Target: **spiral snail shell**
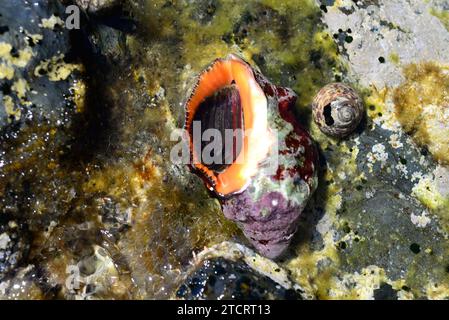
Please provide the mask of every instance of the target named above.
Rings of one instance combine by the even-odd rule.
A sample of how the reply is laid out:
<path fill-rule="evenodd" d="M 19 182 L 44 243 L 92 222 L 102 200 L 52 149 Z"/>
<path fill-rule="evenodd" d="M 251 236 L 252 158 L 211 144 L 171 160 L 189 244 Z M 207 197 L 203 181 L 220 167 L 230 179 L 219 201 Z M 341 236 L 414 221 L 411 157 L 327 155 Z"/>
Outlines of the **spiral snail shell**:
<path fill-rule="evenodd" d="M 362 101 L 354 89 L 343 83 L 332 83 L 325 86 L 318 92 L 313 101 L 312 106 L 313 117 L 322 132 L 333 137 L 345 137 L 354 131 L 362 120 L 364 109 Z"/>
<path fill-rule="evenodd" d="M 291 89 L 277 86 L 271 83 L 257 70 L 236 55 L 231 54 L 225 58 L 217 59 L 199 75 L 185 106 L 185 129 L 188 134 L 188 143 L 192 160 L 189 166 L 204 182 L 207 188 L 219 198 L 225 217 L 237 223 L 250 243 L 263 255 L 270 258 L 276 258 L 286 250 L 297 228 L 300 215 L 317 186 L 317 150 L 308 132 L 300 126 L 292 111 L 296 102 L 297 96 Z M 209 144 L 209 139 L 206 145 L 195 141 L 212 129 L 220 136 L 225 136 L 224 143 L 213 152 L 217 161 L 211 162 L 204 157 Z M 230 130 L 237 133 L 233 139 L 226 140 L 226 133 Z"/>

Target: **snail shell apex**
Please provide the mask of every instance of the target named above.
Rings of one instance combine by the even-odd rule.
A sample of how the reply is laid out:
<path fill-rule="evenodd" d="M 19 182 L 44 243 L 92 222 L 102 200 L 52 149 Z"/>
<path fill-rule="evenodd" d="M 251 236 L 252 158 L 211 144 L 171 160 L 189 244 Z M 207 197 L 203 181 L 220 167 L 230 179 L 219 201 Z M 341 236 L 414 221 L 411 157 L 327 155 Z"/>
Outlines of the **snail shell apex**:
<path fill-rule="evenodd" d="M 317 124 L 322 132 L 333 137 L 345 137 L 354 131 L 360 123 L 363 117 L 364 111 L 363 103 L 361 99 L 354 89 L 343 83 L 332 83 L 325 86 L 318 92 L 313 101 L 312 106 L 312 111 L 314 120 Z"/>

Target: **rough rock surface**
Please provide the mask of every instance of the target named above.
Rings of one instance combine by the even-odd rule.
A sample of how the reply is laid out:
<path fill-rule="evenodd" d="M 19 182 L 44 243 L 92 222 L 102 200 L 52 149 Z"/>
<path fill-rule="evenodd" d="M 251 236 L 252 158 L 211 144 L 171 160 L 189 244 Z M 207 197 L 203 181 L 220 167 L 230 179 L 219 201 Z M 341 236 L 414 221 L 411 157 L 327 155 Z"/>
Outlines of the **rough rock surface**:
<path fill-rule="evenodd" d="M 313 299 L 313 293 L 304 291 L 301 287 L 293 283 L 289 277 L 287 271 L 279 265 L 244 246 L 236 243 L 226 241 L 201 251 L 195 258 L 191 269 L 177 291 L 176 296 L 182 299 L 247 299 L 251 300 L 268 299 Z"/>
<path fill-rule="evenodd" d="M 185 300 L 211 299 L 215 300 L 220 299 L 258 300 L 265 299 L 301 299 L 300 294 L 293 290 L 289 289 L 285 289 L 269 278 L 258 274 L 247 265 L 241 261 L 234 262 L 226 260 L 222 258 L 204 261 L 195 272 L 188 277 L 178 290 L 176 296 Z"/>
<path fill-rule="evenodd" d="M 336 39 L 343 54 L 348 60 L 350 64 L 349 73 L 360 86 L 367 87 L 373 85 L 379 88 L 397 86 L 404 80 L 402 73 L 402 66 L 411 63 L 429 60 L 446 64 L 449 59 L 449 53 L 446 44 L 449 40 L 449 33 L 443 21 L 438 18 L 437 12 L 443 12 L 448 10 L 448 1 L 421 1 L 385 0 L 373 1 L 367 0 L 355 1 L 343 0 L 341 1 L 330 1 L 334 4 L 326 7 L 326 11 L 323 15 L 323 21 Z"/>
<path fill-rule="evenodd" d="M 206 260 L 194 274 L 190 275 L 183 285 L 178 289 L 176 296 L 185 300 L 210 299 L 216 300 L 219 299 L 256 300 L 269 299 L 300 299 L 301 296 L 293 290 L 287 290 L 281 287 L 270 279 L 256 273 L 248 266 L 239 262 L 230 262 L 222 258 L 218 258 L 214 260 Z"/>

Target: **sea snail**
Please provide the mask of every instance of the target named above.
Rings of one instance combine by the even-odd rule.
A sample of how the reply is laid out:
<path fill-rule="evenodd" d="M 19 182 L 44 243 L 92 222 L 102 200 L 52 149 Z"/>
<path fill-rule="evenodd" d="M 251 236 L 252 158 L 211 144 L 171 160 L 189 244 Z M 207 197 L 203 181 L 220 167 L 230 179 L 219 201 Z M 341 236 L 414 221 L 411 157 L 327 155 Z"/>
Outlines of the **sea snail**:
<path fill-rule="evenodd" d="M 342 83 L 331 83 L 319 90 L 313 101 L 312 106 L 313 117 L 322 132 L 331 136 L 341 138 L 347 136 L 355 130 L 363 118 L 364 110 L 363 102 L 356 92 L 350 87 Z"/>
<path fill-rule="evenodd" d="M 298 219 L 308 200 L 317 187 L 317 175 L 316 171 L 317 153 L 314 143 L 309 135 L 298 123 L 291 110 L 295 103 L 297 97 L 291 89 L 274 86 L 260 73 L 243 60 L 235 55 L 230 55 L 225 58 L 216 60 L 199 75 L 189 97 L 185 105 L 185 130 L 188 134 L 188 141 L 191 159 L 189 166 L 204 182 L 207 187 L 220 201 L 225 216 L 239 225 L 247 239 L 263 255 L 270 258 L 276 258 L 286 250 L 296 230 Z M 204 140 L 215 142 L 216 135 L 225 136 L 231 129 L 230 139 L 221 139 L 222 144 L 209 153 L 209 159 L 204 159 L 211 147 Z"/>

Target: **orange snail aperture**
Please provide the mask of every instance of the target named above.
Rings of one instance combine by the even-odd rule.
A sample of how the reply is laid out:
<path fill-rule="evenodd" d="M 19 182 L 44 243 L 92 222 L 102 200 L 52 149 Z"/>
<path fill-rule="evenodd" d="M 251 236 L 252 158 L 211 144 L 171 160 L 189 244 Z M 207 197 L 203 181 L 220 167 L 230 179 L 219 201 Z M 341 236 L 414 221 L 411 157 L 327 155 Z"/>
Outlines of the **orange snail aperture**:
<path fill-rule="evenodd" d="M 270 83 L 263 75 L 237 56 L 231 55 L 225 58 L 216 60 L 200 74 L 186 105 L 185 129 L 189 134 L 189 143 L 191 159 L 190 167 L 204 180 L 206 185 L 220 199 L 224 215 L 239 224 L 247 238 L 260 253 L 270 258 L 276 258 L 287 248 L 296 229 L 299 216 L 317 185 L 317 176 L 316 172 L 317 152 L 311 137 L 298 123 L 292 111 L 297 97 L 291 89 L 278 87 Z M 202 140 L 209 129 L 214 129 L 224 137 L 228 129 L 238 133 L 232 135 L 232 139 L 221 138 L 221 147 L 213 151 L 213 163 L 202 158 L 208 146 Z"/>
<path fill-rule="evenodd" d="M 202 173 L 211 189 L 221 196 L 225 196 L 240 192 L 246 187 L 251 177 L 256 173 L 259 162 L 263 160 L 268 152 L 269 146 L 266 139 L 270 139 L 267 127 L 267 100 L 262 90 L 255 80 L 251 69 L 244 61 L 232 56 L 227 59 L 218 59 L 201 74 L 193 92 L 186 106 L 186 117 L 185 128 L 190 135 L 190 141 L 192 164 L 196 170 Z M 216 171 L 206 165 L 199 160 L 202 153 L 195 142 L 201 139 L 193 139 L 194 129 L 193 122 L 196 118 L 197 112 L 204 112 L 205 107 L 212 108 L 217 100 L 220 105 L 214 109 L 219 111 L 218 118 L 233 117 L 241 120 L 239 127 L 231 127 L 227 129 L 242 129 L 251 133 L 243 136 L 240 144 L 243 148 L 234 161 L 222 171 Z M 207 122 L 216 120 L 209 117 L 209 121 L 201 121 L 201 133 L 211 126 Z M 234 109 L 227 113 L 219 110 L 227 108 Z M 226 98 L 234 99 L 236 103 L 228 103 Z M 236 125 L 236 121 L 232 121 L 230 125 Z"/>

